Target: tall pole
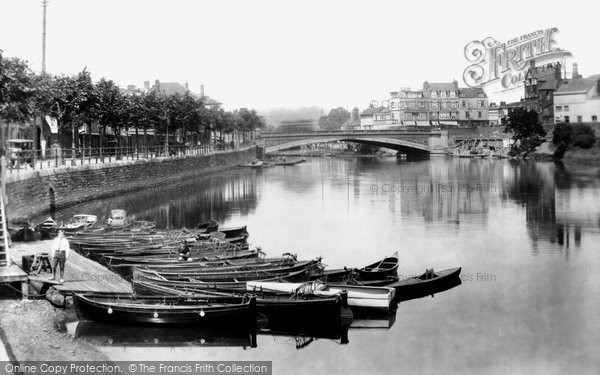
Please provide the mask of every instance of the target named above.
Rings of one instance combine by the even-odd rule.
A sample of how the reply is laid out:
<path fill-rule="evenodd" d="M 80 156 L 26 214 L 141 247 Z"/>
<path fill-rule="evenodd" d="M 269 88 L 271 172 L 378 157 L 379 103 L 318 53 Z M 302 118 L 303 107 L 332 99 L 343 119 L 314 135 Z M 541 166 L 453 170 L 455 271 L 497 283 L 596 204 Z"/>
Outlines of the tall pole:
<path fill-rule="evenodd" d="M 46 73 L 46 12 L 48 0 L 42 0 L 43 14 L 43 22 L 42 43 L 42 73 Z"/>

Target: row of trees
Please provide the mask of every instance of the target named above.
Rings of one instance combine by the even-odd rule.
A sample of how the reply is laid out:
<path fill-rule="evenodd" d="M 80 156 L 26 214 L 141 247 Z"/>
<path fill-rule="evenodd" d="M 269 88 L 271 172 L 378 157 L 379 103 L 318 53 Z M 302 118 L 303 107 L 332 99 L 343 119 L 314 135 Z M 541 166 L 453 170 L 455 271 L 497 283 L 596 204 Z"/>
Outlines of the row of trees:
<path fill-rule="evenodd" d="M 36 116 L 52 116 L 58 121 L 59 135 L 71 132 L 73 146 L 77 144 L 76 133 L 80 126 L 89 126 L 93 123 L 98 124 L 100 136 L 100 145 L 105 145 L 106 128 L 111 127 L 117 136 L 121 129 L 135 129 L 136 134 L 146 134 L 149 129 L 153 130 L 155 144 L 162 141 L 155 138 L 161 133 L 166 137 L 177 131 L 184 137 L 184 142 L 188 142 L 190 136 L 195 135 L 206 144 L 211 140 L 223 139 L 223 134 L 235 131 L 241 132 L 245 141 L 249 133 L 265 126 L 264 120 L 255 111 L 244 108 L 232 111 L 226 111 L 220 108 L 206 107 L 202 101 L 189 94 L 162 95 L 154 91 L 134 95 L 122 92 L 114 82 L 103 78 L 94 84 L 89 73 L 86 69 L 73 76 L 41 74 L 34 73 L 28 66 L 27 62 L 16 58 L 4 58 L 0 49 L 0 118 L 5 126 L 1 135 L 3 139 L 7 139 L 9 123 L 23 123 L 31 120 Z M 5 142 L 1 142 L 3 148 Z"/>

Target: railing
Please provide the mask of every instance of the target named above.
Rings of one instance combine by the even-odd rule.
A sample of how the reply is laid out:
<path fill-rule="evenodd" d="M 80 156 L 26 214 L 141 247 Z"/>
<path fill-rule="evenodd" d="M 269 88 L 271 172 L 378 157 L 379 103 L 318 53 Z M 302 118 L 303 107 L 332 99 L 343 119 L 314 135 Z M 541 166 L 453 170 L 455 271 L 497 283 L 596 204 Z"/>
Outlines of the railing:
<path fill-rule="evenodd" d="M 415 126 L 402 126 L 402 128 L 385 130 L 364 129 L 356 130 L 323 130 L 300 132 L 270 131 L 272 132 L 262 132 L 261 137 L 285 136 L 309 136 L 332 135 L 339 135 L 352 134 L 357 135 L 369 133 L 387 134 L 410 133 L 431 133 L 429 129 L 418 128 Z"/>
<path fill-rule="evenodd" d="M 50 169 L 68 166 L 74 166 L 94 164 L 132 162 L 138 160 L 149 160 L 213 154 L 232 151 L 256 144 L 248 142 L 244 144 L 211 144 L 191 146 L 169 145 L 168 149 L 164 146 L 115 147 L 97 148 L 56 149 L 25 151 L 21 151 L 17 154 L 13 154 L 6 158 L 6 170 L 9 174 L 35 170 Z"/>

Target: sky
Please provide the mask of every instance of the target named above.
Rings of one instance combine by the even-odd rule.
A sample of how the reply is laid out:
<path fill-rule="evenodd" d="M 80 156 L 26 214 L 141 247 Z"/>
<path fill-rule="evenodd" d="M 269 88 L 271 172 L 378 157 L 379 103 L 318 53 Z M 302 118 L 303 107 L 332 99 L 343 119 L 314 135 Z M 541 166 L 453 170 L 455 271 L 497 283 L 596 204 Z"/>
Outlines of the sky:
<path fill-rule="evenodd" d="M 54 74 L 74 74 L 87 67 L 95 81 L 105 77 L 124 87 L 130 83 L 142 88 L 144 81 L 188 82 L 191 90 L 198 93 L 203 82 L 206 94 L 222 102 L 226 109 L 245 107 L 264 110 L 269 108 L 319 106 L 326 110 L 337 106 L 367 108 L 371 100 L 385 100 L 391 91 L 404 87 L 420 88 L 424 82 L 449 82 L 455 79 L 463 86 L 462 73 L 469 64 L 464 56 L 464 48 L 470 42 L 491 36 L 502 42 L 539 29 L 557 27 L 560 31 L 556 38 L 560 47 L 571 51 L 573 59 L 567 60 L 568 72 L 573 61 L 579 63 L 579 72 L 585 76 L 600 72 L 600 51 L 592 41 L 598 13 L 591 3 L 576 0 L 535 2 L 515 1 L 490 2 L 472 1 L 303 1 L 100 0 L 50 0 L 47 9 L 47 72 Z M 0 0 L 0 47 L 4 55 L 26 59 L 34 71 L 41 71 L 42 19 L 42 0 Z M 521 91 L 503 97 L 488 91 L 492 100 L 519 100 Z"/>

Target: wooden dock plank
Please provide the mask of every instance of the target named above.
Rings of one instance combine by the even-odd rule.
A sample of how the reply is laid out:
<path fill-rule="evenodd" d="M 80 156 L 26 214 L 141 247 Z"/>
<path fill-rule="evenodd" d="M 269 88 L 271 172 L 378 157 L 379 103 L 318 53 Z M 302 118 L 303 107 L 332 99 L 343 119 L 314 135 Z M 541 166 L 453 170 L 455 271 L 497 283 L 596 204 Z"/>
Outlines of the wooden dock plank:
<path fill-rule="evenodd" d="M 132 293 L 132 287 L 130 283 L 115 273 L 111 271 L 102 265 L 83 256 L 72 250 L 69 255 L 65 269 L 64 284 L 52 286 L 63 294 L 71 294 L 75 292 L 103 292 Z M 22 256 L 30 255 L 34 255 L 40 252 L 50 252 L 52 240 L 26 243 L 15 243 L 15 245 L 11 250 L 11 257 L 15 263 L 22 265 Z M 32 282 L 38 282 L 52 276 L 48 273 L 43 273 L 36 276 Z M 58 271 L 56 277 L 60 277 Z"/>
<path fill-rule="evenodd" d="M 0 282 L 12 282 L 27 281 L 28 275 L 18 266 L 14 264 L 8 267 L 6 266 L 0 267 Z"/>

